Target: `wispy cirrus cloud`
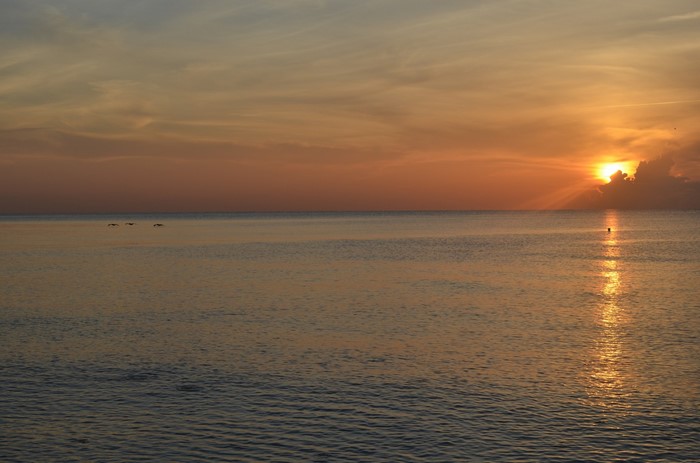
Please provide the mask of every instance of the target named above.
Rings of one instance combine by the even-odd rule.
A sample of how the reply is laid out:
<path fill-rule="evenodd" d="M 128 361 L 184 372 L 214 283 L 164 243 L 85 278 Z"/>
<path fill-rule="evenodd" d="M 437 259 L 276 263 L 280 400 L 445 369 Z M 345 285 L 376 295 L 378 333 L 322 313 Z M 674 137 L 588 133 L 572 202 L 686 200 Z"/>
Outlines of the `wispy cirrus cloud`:
<path fill-rule="evenodd" d="M 700 19 L 700 10 L 694 11 L 682 14 L 669 16 L 664 17 L 659 19 L 659 22 L 671 22 L 686 21 L 690 21 Z"/>

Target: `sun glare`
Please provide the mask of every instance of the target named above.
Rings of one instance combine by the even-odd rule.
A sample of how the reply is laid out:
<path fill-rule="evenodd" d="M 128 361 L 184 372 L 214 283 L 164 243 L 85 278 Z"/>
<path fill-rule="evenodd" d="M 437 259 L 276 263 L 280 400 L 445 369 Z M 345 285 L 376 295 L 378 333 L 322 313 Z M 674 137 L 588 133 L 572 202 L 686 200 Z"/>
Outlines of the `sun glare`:
<path fill-rule="evenodd" d="M 610 176 L 614 174 L 619 170 L 630 175 L 634 174 L 635 163 L 631 161 L 627 161 L 625 162 L 615 162 L 600 164 L 598 168 L 598 176 L 601 180 L 610 181 Z"/>

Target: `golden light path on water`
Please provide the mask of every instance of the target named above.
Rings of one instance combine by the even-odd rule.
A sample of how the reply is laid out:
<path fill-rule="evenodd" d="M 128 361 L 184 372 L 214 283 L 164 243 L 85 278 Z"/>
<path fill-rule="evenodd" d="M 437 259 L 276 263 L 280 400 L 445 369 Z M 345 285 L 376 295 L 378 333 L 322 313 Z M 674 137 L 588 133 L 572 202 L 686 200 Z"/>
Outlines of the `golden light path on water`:
<path fill-rule="evenodd" d="M 436 461 L 700 461 L 700 345 L 699 288 L 700 216 L 695 211 L 505 212 L 447 213 L 351 213 L 241 214 L 0 218 L 0 417 L 1 461 L 412 461 L 418 463 Z"/>
<path fill-rule="evenodd" d="M 617 237 L 619 225 L 617 211 L 611 210 L 606 213 L 605 222 L 608 232 L 603 242 L 604 250 L 604 257 L 600 267 L 601 285 L 600 294 L 602 301 L 597 310 L 596 316 L 599 329 L 594 345 L 590 376 L 590 398 L 595 405 L 610 408 L 625 408 L 625 397 L 624 388 L 626 379 L 624 371 L 624 326 L 627 321 L 627 315 L 620 304 L 620 299 L 623 293 L 623 286 L 622 269 L 620 264 L 621 248 Z"/>

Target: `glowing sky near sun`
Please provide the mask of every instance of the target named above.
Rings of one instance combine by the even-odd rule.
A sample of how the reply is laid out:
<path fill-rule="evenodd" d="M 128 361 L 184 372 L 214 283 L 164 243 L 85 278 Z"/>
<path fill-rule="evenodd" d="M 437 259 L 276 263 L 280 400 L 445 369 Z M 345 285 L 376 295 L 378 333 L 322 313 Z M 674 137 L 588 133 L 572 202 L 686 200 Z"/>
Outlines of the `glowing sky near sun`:
<path fill-rule="evenodd" d="M 57 0 L 3 0 L 0 11 L 0 212 L 70 212 L 215 210 L 480 209 L 558 207 L 572 194 L 600 183 L 601 163 L 632 163 L 673 153 L 675 173 L 700 180 L 700 4 L 689 0 L 641 0 L 636 2 L 511 0 L 465 1 L 370 0 L 130 1 Z"/>
<path fill-rule="evenodd" d="M 628 161 L 626 162 L 613 162 L 600 164 L 598 167 L 598 176 L 600 180 L 604 181 L 608 181 L 612 175 L 621 170 L 624 173 L 633 173 L 636 167 L 636 163 L 632 161 Z"/>

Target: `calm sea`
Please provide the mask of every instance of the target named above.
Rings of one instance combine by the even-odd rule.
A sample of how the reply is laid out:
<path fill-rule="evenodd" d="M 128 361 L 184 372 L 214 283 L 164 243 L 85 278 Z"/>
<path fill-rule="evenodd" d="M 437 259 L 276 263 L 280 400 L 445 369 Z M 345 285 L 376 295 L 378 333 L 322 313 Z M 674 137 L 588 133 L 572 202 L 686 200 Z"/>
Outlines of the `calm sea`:
<path fill-rule="evenodd" d="M 0 218 L 0 461 L 326 462 L 523 461 L 700 461 L 700 212 L 523 212 L 10 217 Z"/>

